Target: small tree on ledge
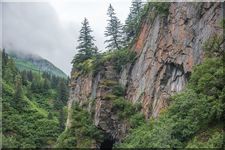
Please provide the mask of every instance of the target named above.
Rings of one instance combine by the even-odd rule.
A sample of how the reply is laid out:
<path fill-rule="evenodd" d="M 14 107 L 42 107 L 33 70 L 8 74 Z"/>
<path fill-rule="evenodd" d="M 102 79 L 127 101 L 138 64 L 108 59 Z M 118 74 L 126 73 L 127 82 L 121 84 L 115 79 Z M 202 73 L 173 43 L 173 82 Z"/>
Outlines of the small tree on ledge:
<path fill-rule="evenodd" d="M 105 43 L 109 44 L 105 47 L 111 50 L 114 49 L 118 49 L 119 51 L 123 45 L 123 27 L 119 20 L 116 16 L 113 8 L 111 4 L 109 5 L 111 6 L 109 6 L 107 15 L 109 16 L 108 24 L 106 28 L 105 35 L 105 37 L 109 37 L 110 38 L 105 41 Z"/>
<path fill-rule="evenodd" d="M 97 54 L 97 48 L 94 43 L 94 38 L 91 34 L 92 31 L 89 25 L 88 19 L 87 21 L 86 17 L 82 23 L 82 27 L 80 31 L 80 35 L 78 41 L 79 45 L 75 48 L 79 51 L 78 52 L 75 56 L 72 62 L 72 64 L 84 62 L 86 60 Z"/>

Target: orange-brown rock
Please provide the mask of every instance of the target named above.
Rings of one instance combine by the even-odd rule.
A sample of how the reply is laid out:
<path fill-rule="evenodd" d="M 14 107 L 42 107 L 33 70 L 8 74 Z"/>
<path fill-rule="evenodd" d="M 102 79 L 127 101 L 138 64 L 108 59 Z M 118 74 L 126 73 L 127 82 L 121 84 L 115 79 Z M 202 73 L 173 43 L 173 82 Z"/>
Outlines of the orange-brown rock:
<path fill-rule="evenodd" d="M 222 7 L 221 3 L 172 3 L 169 10 L 169 15 L 166 17 L 161 17 L 157 16 L 152 20 L 148 19 L 152 14 L 150 13 L 143 22 L 141 32 L 137 38 L 132 50 L 137 52 L 139 57 L 134 65 L 131 69 L 131 74 L 127 76 L 128 80 L 127 98 L 134 103 L 138 101 L 142 102 L 143 111 L 147 119 L 152 116 L 155 117 L 159 114 L 160 110 L 168 105 L 168 97 L 174 93 L 180 91 L 184 88 L 190 74 L 194 65 L 199 64 L 203 58 L 203 53 L 202 46 L 207 39 L 215 33 L 222 32 L 222 29 L 217 27 L 222 19 Z"/>
<path fill-rule="evenodd" d="M 202 46 L 207 39 L 215 33 L 219 33 L 223 31 L 219 26 L 219 24 L 223 17 L 222 7 L 221 3 L 171 3 L 168 14 L 164 17 L 159 14 L 153 13 L 149 8 L 148 12 L 142 21 L 140 32 L 131 50 L 137 52 L 137 59 L 134 63 L 123 66 L 123 70 L 119 74 L 112 68 L 113 62 L 108 62 L 104 65 L 103 69 L 94 76 L 92 74 L 75 76 L 76 78 L 71 78 L 70 89 L 70 97 L 68 103 L 68 109 L 67 128 L 70 128 L 71 116 L 71 109 L 72 103 L 76 102 L 81 106 L 90 111 L 94 108 L 93 121 L 97 127 L 101 129 L 115 141 L 120 141 L 126 134 L 127 130 L 129 127 L 127 123 L 118 120 L 118 118 L 112 110 L 112 101 L 105 99 L 106 95 L 111 93 L 112 89 L 109 87 L 105 88 L 102 84 L 107 80 L 119 81 L 122 86 L 126 88 L 126 99 L 134 103 L 140 102 L 142 105 L 142 110 L 145 115 L 146 119 L 153 117 L 157 117 L 161 110 L 168 106 L 168 98 L 175 93 L 184 89 L 194 65 L 201 63 L 204 55 Z M 95 98 L 95 104 L 93 107 L 92 105 Z M 70 73 L 74 75 L 74 70 Z"/>

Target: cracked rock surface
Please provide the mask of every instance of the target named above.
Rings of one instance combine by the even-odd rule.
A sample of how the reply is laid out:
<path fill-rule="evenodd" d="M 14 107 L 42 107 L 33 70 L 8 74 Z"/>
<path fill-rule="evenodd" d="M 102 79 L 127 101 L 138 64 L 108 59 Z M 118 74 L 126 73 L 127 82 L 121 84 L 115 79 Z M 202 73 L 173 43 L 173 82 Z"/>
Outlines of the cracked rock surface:
<path fill-rule="evenodd" d="M 110 88 L 100 87 L 101 83 L 105 80 L 112 80 L 119 81 L 126 89 L 126 99 L 134 103 L 139 102 L 142 106 L 142 111 L 147 119 L 151 117 L 157 117 L 160 112 L 160 110 L 168 106 L 168 98 L 175 93 L 183 90 L 190 75 L 194 65 L 201 63 L 204 57 L 202 46 L 207 39 L 215 33 L 219 33 L 223 31 L 219 26 L 219 24 L 223 17 L 222 7 L 221 3 L 171 3 L 169 10 L 169 14 L 165 17 L 156 14 L 153 19 L 150 10 L 142 22 L 141 29 L 131 50 L 137 52 L 137 59 L 134 64 L 126 64 L 120 74 L 116 74 L 116 72 L 112 66 L 113 62 L 106 63 L 103 70 L 99 71 L 97 75 L 93 76 L 92 73 L 86 75 L 82 75 L 71 79 L 70 86 L 70 97 L 68 103 L 68 115 L 66 127 L 69 128 L 71 120 L 71 109 L 72 103 L 76 102 L 85 109 L 92 113 L 94 124 L 102 130 L 116 141 L 120 141 L 126 134 L 129 127 L 125 121 L 119 121 L 118 118 L 112 109 L 112 101 L 104 99 L 105 95 L 113 90 Z"/>

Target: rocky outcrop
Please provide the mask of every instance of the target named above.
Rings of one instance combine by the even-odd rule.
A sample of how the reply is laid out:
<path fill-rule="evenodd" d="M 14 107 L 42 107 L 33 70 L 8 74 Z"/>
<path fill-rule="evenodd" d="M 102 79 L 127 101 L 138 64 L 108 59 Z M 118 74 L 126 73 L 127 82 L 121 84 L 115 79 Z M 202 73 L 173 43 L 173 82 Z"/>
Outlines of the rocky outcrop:
<path fill-rule="evenodd" d="M 104 69 L 103 69 L 93 78 L 92 73 L 84 76 L 80 76 L 75 79 L 71 80 L 70 87 L 70 95 L 68 103 L 68 110 L 69 110 L 68 114 L 66 128 L 69 128 L 71 125 L 71 112 L 72 104 L 76 102 L 85 109 L 87 109 L 93 116 L 93 121 L 96 126 L 104 132 L 106 140 L 109 140 L 113 142 L 121 140 L 121 137 L 124 137 L 127 132 L 128 124 L 124 121 L 120 121 L 115 111 L 113 110 L 112 99 L 109 97 L 112 92 L 112 87 L 109 85 L 118 84 L 119 76 L 116 72 L 111 64 L 113 62 L 109 62 L 104 65 Z M 97 143 L 97 147 L 99 147 L 99 143 Z"/>
<path fill-rule="evenodd" d="M 155 117 L 159 114 L 160 110 L 168 105 L 168 97 L 174 93 L 180 91 L 184 88 L 190 74 L 194 65 L 198 64 L 202 61 L 203 57 L 202 45 L 207 39 L 215 33 L 223 32 L 219 25 L 219 24 L 222 19 L 222 7 L 221 3 L 171 3 L 169 10 L 169 15 L 165 17 L 161 17 L 157 14 L 154 18 L 150 12 L 145 18 L 147 18 L 142 25 L 142 29 L 132 49 L 137 52 L 138 58 L 131 70 L 131 72 L 127 77 L 128 81 L 127 98 L 134 103 L 138 101 L 142 103 L 144 113 L 147 119 L 152 116 Z"/>
<path fill-rule="evenodd" d="M 159 14 L 153 14 L 151 10 L 145 15 L 140 32 L 131 50 L 137 52 L 137 59 L 134 63 L 123 66 L 123 70 L 118 74 L 112 67 L 113 62 L 107 62 L 104 66 L 102 70 L 98 72 L 95 76 L 91 73 L 73 78 L 74 71 L 71 72 L 70 95 L 68 106 L 68 111 L 67 128 L 70 128 L 71 117 L 70 115 L 72 103 L 76 102 L 92 113 L 94 122 L 97 127 L 104 131 L 107 136 L 108 137 L 115 141 L 120 141 L 126 134 L 127 130 L 129 127 L 127 123 L 123 121 L 119 121 L 117 115 L 112 109 L 112 101 L 107 98 L 107 94 L 112 93 L 112 88 L 103 85 L 107 80 L 118 82 L 124 87 L 126 88 L 126 99 L 134 103 L 142 103 L 142 110 L 145 115 L 146 119 L 152 117 L 157 117 L 161 109 L 165 108 L 169 103 L 168 98 L 175 93 L 183 90 L 190 75 L 194 65 L 201 63 L 204 57 L 202 46 L 207 39 L 215 33 L 222 33 L 222 29 L 219 27 L 219 23 L 222 19 L 222 8 L 221 3 L 171 3 L 169 10 L 169 14 L 162 16 Z"/>

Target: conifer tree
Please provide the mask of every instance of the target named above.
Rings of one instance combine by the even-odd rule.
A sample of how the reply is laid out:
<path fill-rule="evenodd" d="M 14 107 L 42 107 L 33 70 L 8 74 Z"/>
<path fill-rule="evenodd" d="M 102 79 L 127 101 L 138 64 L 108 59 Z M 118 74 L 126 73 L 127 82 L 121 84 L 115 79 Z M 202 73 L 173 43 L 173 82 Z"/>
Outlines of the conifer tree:
<path fill-rule="evenodd" d="M 26 71 L 22 71 L 21 73 L 22 79 L 22 84 L 26 86 L 28 85 L 28 83 L 27 72 Z"/>
<path fill-rule="evenodd" d="M 140 0 L 133 0 L 130 8 L 130 12 L 125 22 L 125 24 L 124 29 L 126 34 L 126 38 L 125 40 L 129 43 L 134 37 L 137 33 L 137 29 L 140 22 L 142 10 L 143 4 L 142 6 L 142 1 Z"/>
<path fill-rule="evenodd" d="M 8 56 L 6 52 L 5 53 L 5 49 L 3 49 L 2 54 L 2 65 L 3 67 L 6 66 L 6 65 L 8 61 Z"/>
<path fill-rule="evenodd" d="M 64 121 L 65 123 L 65 118 L 64 113 L 62 108 L 61 107 L 59 114 L 59 127 L 61 130 L 62 132 L 64 130 L 65 126 Z"/>
<path fill-rule="evenodd" d="M 93 32 L 91 28 L 90 27 L 88 20 L 87 21 L 86 17 L 82 23 L 82 27 L 80 31 L 80 35 L 78 40 L 79 44 L 76 49 L 78 50 L 78 52 L 75 56 L 72 62 L 73 64 L 75 63 L 79 63 L 84 61 L 90 58 L 96 54 L 97 53 L 97 49 L 94 43 L 94 37 L 90 34 Z"/>
<path fill-rule="evenodd" d="M 66 104 L 68 98 L 68 94 L 67 87 L 64 81 L 62 80 L 61 79 L 58 85 L 58 100 L 62 102 L 64 104 Z"/>
<path fill-rule="evenodd" d="M 106 26 L 105 37 L 109 38 L 105 41 L 105 43 L 109 44 L 105 47 L 110 50 L 116 49 L 118 50 L 122 48 L 123 44 L 123 28 L 121 23 L 118 18 L 117 18 L 113 8 L 111 4 L 110 3 L 107 14 L 109 18 L 107 28 Z"/>
<path fill-rule="evenodd" d="M 18 70 L 17 69 L 13 60 L 8 58 L 7 63 L 3 68 L 4 70 L 3 78 L 6 82 L 11 83 L 15 82 L 14 81 L 14 77 L 16 76 Z"/>
<path fill-rule="evenodd" d="M 19 110 L 23 109 L 25 105 L 25 102 L 23 100 L 23 96 L 22 81 L 21 77 L 18 73 L 18 75 L 16 75 L 15 80 L 15 92 L 13 98 L 13 107 Z"/>
<path fill-rule="evenodd" d="M 30 82 L 33 80 L 33 75 L 31 70 L 27 72 L 27 77 Z"/>
<path fill-rule="evenodd" d="M 47 78 L 45 79 L 44 80 L 43 88 L 45 92 L 49 90 L 50 88 L 50 82 Z"/>
<path fill-rule="evenodd" d="M 48 114 L 48 119 L 51 120 L 53 119 L 53 115 L 50 111 Z"/>

